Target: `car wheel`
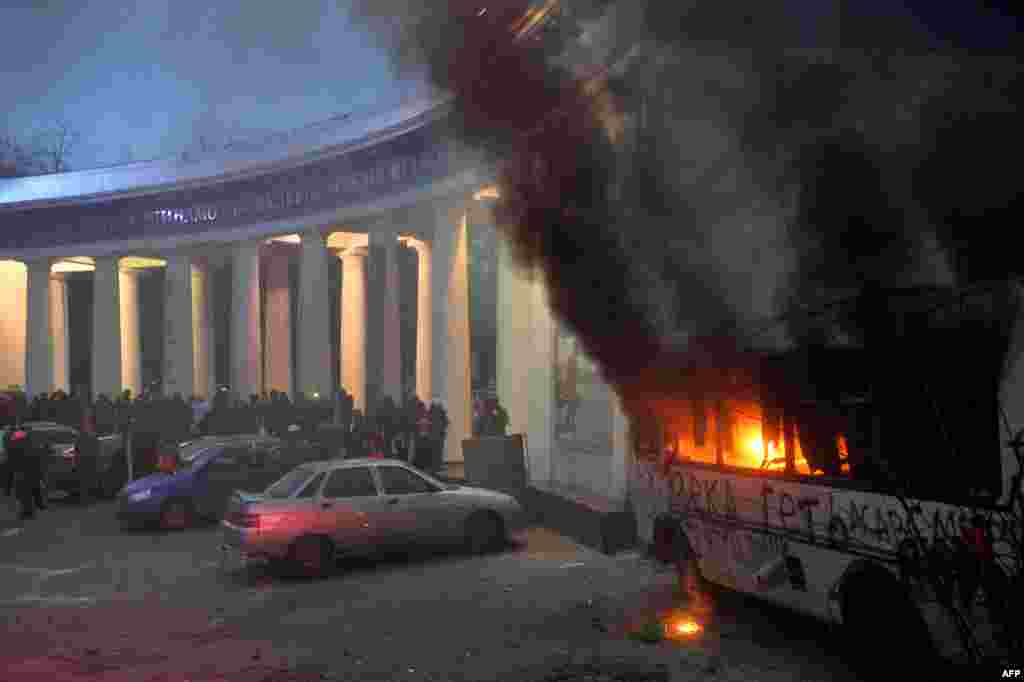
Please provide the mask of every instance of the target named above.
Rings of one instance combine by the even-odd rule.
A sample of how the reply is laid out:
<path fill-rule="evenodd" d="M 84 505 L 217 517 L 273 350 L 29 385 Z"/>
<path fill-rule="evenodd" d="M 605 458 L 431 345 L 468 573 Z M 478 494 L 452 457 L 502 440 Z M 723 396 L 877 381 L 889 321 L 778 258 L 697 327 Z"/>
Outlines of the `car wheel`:
<path fill-rule="evenodd" d="M 187 528 L 192 524 L 193 515 L 192 506 L 187 500 L 179 499 L 171 499 L 164 503 L 161 509 L 160 518 L 160 527 L 169 530 L 179 530 Z"/>
<path fill-rule="evenodd" d="M 466 544 L 469 551 L 474 554 L 483 554 L 497 548 L 504 538 L 503 525 L 500 519 L 491 513 L 476 513 L 467 520 L 466 529 Z"/>
<path fill-rule="evenodd" d="M 294 570 L 300 575 L 308 577 L 322 577 L 326 575 L 331 565 L 333 554 L 330 544 L 324 537 L 307 536 L 298 539 L 292 544 L 289 554 L 289 562 Z"/>

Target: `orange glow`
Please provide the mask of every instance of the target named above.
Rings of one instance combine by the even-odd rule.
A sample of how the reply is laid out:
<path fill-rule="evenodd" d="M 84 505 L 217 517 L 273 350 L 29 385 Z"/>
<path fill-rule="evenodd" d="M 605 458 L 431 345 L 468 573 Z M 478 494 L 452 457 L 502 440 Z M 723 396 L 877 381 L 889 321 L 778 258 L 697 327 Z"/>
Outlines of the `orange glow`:
<path fill-rule="evenodd" d="M 847 441 L 844 435 L 840 434 L 837 438 L 837 448 L 839 452 L 840 462 L 840 471 L 842 474 L 849 475 L 850 471 L 848 448 Z"/>
<path fill-rule="evenodd" d="M 715 435 L 717 429 L 716 416 L 712 410 L 706 415 L 705 438 L 703 446 L 697 446 L 693 426 L 695 419 L 687 402 L 673 404 L 665 426 L 672 439 L 665 444 L 663 451 L 668 459 L 715 464 L 720 454 L 723 464 L 735 467 L 781 473 L 786 471 L 786 445 L 782 439 L 767 442 L 763 441 L 762 410 L 757 400 L 729 400 L 727 411 L 730 415 L 731 436 L 722 443 L 723 451 L 719 453 L 719 443 Z M 802 450 L 799 429 L 794 432 L 794 473 L 807 476 L 822 476 L 825 472 L 820 469 L 812 469 Z M 836 442 L 840 460 L 840 474 L 849 476 L 850 470 L 847 439 L 840 433 Z"/>
<path fill-rule="evenodd" d="M 701 631 L 701 626 L 697 623 L 693 621 L 685 621 L 687 622 L 677 623 L 675 628 L 678 633 L 686 635 L 690 635 L 695 634 Z"/>
<path fill-rule="evenodd" d="M 500 192 L 496 186 L 490 186 L 481 189 L 474 193 L 473 198 L 478 201 L 489 199 L 496 199 L 500 198 Z"/>
<path fill-rule="evenodd" d="M 660 619 L 663 625 L 663 630 L 667 638 L 691 637 L 697 635 L 703 631 L 703 626 L 690 613 L 682 613 L 678 611 L 663 615 Z"/>
<path fill-rule="evenodd" d="M 760 469 L 777 472 L 784 472 L 786 468 L 785 444 L 769 441 L 767 445 L 768 450 L 766 459 L 761 420 L 747 418 L 736 426 L 737 434 L 738 452 L 727 462 L 735 466 Z M 794 458 L 797 473 L 811 474 L 808 464 L 803 455 L 798 438 L 796 438 Z M 752 406 L 756 411 L 760 417 L 760 406 Z"/>

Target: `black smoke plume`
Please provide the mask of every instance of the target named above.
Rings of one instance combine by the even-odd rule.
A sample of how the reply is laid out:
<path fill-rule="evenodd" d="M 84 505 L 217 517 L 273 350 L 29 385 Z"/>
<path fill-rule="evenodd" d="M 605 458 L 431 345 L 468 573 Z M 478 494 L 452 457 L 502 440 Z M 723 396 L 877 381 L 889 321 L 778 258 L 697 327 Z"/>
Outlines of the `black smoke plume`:
<path fill-rule="evenodd" d="M 1019 274 L 1023 266 L 1007 242 L 1021 145 L 1016 116 L 1020 68 L 1013 46 L 1015 19 L 991 7 L 965 3 L 957 15 L 935 3 L 804 1 L 655 0 L 556 2 L 375 0 L 355 3 L 354 15 L 373 29 L 403 71 L 422 71 L 439 91 L 453 96 L 452 128 L 464 142 L 489 154 L 500 169 L 501 198 L 495 208 L 496 221 L 524 264 L 542 266 L 556 315 L 573 329 L 627 403 L 675 389 L 681 358 L 697 337 L 725 338 L 735 345 L 787 346 L 820 332 L 806 311 L 840 295 L 912 287 L 945 287 Z M 852 315 L 844 332 L 860 338 L 882 318 Z"/>

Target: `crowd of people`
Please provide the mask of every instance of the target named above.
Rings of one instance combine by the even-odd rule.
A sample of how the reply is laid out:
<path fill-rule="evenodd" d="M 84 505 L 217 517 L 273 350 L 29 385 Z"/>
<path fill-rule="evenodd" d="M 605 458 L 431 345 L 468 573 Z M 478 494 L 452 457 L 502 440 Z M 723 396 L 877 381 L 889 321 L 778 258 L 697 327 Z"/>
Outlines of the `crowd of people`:
<path fill-rule="evenodd" d="M 102 394 L 92 401 L 83 395 L 61 391 L 29 398 L 14 389 L 0 394 L 0 427 L 8 428 L 34 422 L 53 422 L 101 436 L 116 433 L 131 434 L 136 472 L 142 475 L 158 467 L 158 455 L 165 447 L 201 436 L 264 432 L 288 440 L 317 440 L 324 444 L 343 446 L 347 456 L 399 457 L 427 470 L 438 470 L 448 426 L 448 417 L 443 407 L 435 403 L 428 406 L 412 394 L 399 406 L 389 396 L 378 399 L 367 415 L 355 408 L 353 397 L 342 389 L 331 398 L 298 396 L 293 400 L 286 394 L 274 390 L 261 396 L 251 395 L 246 401 L 222 386 L 209 400 L 194 395 L 189 401 L 180 395 L 166 396 L 152 390 L 134 398 L 127 390 L 115 399 Z"/>

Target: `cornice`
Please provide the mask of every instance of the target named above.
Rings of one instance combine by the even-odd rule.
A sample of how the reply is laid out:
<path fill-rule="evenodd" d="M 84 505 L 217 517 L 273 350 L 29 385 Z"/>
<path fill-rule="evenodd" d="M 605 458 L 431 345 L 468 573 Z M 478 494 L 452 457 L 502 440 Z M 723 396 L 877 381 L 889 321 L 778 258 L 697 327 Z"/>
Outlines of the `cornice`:
<path fill-rule="evenodd" d="M 364 134 L 322 145 L 300 143 L 240 153 L 228 153 L 187 160 L 173 158 L 58 174 L 0 180 L 0 213 L 102 203 L 114 200 L 211 187 L 228 182 L 261 177 L 297 169 L 305 165 L 347 154 L 383 143 L 443 118 L 450 111 L 447 100 L 427 100 L 411 114 L 392 124 L 371 130 L 352 125 Z M 162 176 L 172 178 L 164 182 L 144 182 L 136 186 L 130 186 L 132 176 Z M 118 189 L 91 192 L 82 190 L 102 183 L 105 176 L 111 184 L 120 185 Z M 345 125 L 340 130 L 324 135 L 345 135 Z M 48 183 L 50 196 L 38 197 L 46 192 Z M 35 198 L 18 198 L 35 194 Z"/>

